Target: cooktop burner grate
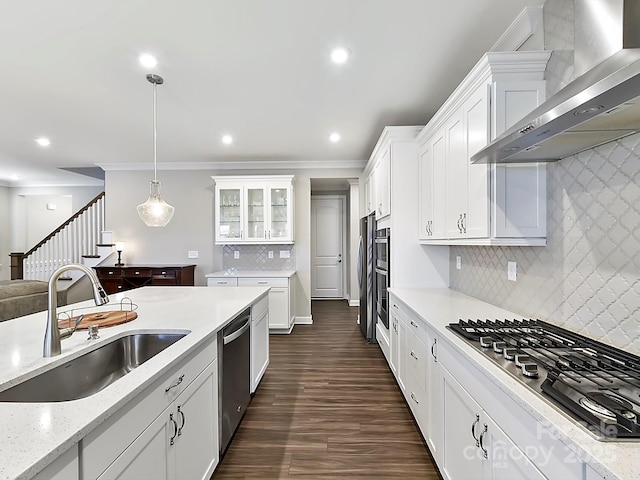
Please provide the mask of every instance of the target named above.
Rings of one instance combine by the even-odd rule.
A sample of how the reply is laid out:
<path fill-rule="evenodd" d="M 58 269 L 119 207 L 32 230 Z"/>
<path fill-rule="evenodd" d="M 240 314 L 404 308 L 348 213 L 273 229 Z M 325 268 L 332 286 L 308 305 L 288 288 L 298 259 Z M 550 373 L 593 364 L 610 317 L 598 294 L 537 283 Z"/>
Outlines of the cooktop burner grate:
<path fill-rule="evenodd" d="M 448 327 L 525 384 L 549 400 L 583 426 L 599 440 L 619 440 L 640 439 L 640 358 L 634 355 L 540 320 L 461 320 Z"/>

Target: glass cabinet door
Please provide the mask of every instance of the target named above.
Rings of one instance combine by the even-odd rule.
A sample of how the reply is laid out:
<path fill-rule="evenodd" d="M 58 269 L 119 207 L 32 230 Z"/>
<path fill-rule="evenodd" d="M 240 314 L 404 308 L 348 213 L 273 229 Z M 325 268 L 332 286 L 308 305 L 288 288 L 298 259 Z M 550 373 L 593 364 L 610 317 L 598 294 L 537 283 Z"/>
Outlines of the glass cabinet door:
<path fill-rule="evenodd" d="M 267 238 L 266 223 L 266 190 L 262 187 L 246 188 L 246 205 L 247 225 L 246 240 L 264 240 Z"/>
<path fill-rule="evenodd" d="M 290 209 L 289 189 L 285 187 L 271 187 L 269 191 L 270 195 L 270 222 L 268 238 L 272 240 L 285 239 L 290 238 Z"/>
<path fill-rule="evenodd" d="M 222 188 L 218 190 L 219 194 L 218 203 L 218 229 L 217 233 L 219 239 L 241 239 L 243 234 L 242 227 L 242 189 L 239 187 L 235 188 Z"/>

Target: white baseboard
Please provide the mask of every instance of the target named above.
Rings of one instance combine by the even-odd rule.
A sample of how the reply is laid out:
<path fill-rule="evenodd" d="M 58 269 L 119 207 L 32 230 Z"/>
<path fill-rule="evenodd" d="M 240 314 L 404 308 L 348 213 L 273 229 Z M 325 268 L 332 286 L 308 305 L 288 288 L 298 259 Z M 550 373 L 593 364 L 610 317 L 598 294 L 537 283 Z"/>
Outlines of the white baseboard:
<path fill-rule="evenodd" d="M 309 325 L 313 324 L 312 316 L 296 316 L 295 319 L 295 324 L 298 325 Z"/>
<path fill-rule="evenodd" d="M 358 307 L 360 306 L 360 302 L 359 299 L 351 299 L 353 300 L 349 300 L 349 306 L 352 307 Z"/>

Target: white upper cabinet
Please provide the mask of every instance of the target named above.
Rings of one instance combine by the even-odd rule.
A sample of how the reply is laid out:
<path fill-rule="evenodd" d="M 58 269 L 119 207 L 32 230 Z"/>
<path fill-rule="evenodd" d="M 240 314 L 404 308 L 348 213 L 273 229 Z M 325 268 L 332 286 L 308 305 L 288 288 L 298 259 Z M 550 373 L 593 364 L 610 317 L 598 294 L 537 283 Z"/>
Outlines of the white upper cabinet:
<path fill-rule="evenodd" d="M 293 243 L 293 176 L 239 176 L 235 177 L 212 177 L 215 181 L 215 238 L 216 244 L 230 244 Z"/>
<path fill-rule="evenodd" d="M 388 221 L 392 211 L 392 198 L 397 195 L 392 190 L 392 176 L 395 169 L 400 168 L 411 168 L 411 162 L 406 158 L 411 155 L 401 146 L 407 142 L 415 142 L 416 135 L 421 130 L 421 126 L 406 126 L 401 127 L 385 127 L 373 150 L 364 172 L 365 208 L 361 214 L 365 215 L 374 212 L 377 221 L 383 220 Z M 415 151 L 412 156 L 415 160 Z"/>
<path fill-rule="evenodd" d="M 470 164 L 471 156 L 545 100 L 544 68 L 551 52 L 491 52 L 484 55 L 474 68 L 419 134 L 420 156 L 419 240 L 425 244 L 508 245 L 546 245 L 546 173 L 544 164 L 496 165 Z"/>

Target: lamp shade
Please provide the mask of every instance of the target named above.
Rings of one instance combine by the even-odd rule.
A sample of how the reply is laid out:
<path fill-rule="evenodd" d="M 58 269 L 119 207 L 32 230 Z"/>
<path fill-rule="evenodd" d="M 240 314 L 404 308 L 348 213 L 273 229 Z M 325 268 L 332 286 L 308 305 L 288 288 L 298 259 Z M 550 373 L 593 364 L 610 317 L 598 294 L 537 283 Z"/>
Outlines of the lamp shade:
<path fill-rule="evenodd" d="M 116 242 L 115 245 L 116 251 L 122 251 L 124 250 L 125 242 Z"/>
<path fill-rule="evenodd" d="M 137 207 L 138 215 L 147 226 L 154 227 L 165 227 L 171 219 L 174 213 L 174 207 L 165 202 L 162 197 L 160 191 L 160 182 L 155 180 L 150 182 L 150 194 L 148 200 Z"/>

